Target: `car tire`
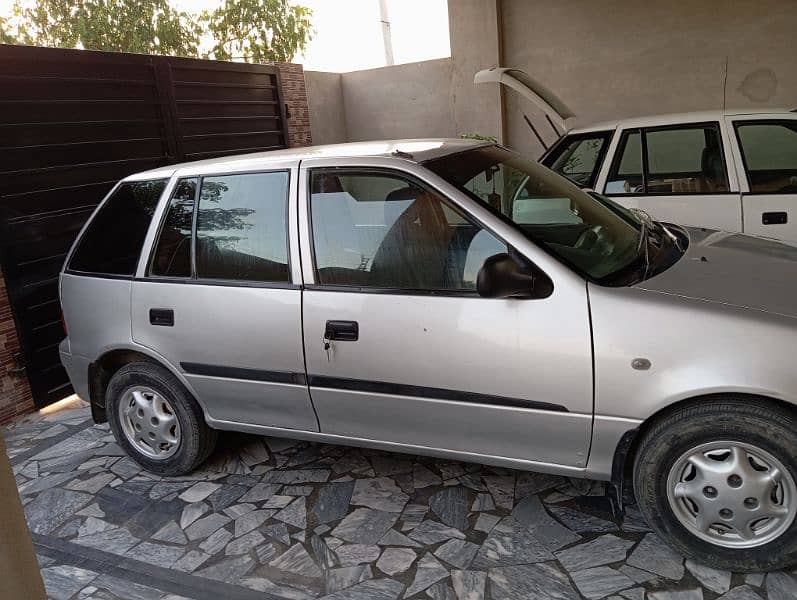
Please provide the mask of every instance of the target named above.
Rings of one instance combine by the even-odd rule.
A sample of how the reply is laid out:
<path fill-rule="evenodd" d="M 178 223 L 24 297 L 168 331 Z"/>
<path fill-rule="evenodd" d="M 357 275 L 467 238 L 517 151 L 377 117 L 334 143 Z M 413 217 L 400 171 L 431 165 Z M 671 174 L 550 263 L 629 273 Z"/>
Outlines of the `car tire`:
<path fill-rule="evenodd" d="M 794 412 L 766 400 L 730 396 L 689 405 L 667 415 L 653 424 L 642 436 L 635 459 L 633 471 L 634 492 L 641 512 L 656 533 L 683 555 L 710 566 L 738 572 L 759 572 L 781 569 L 797 563 L 797 487 L 797 417 Z"/>
<path fill-rule="evenodd" d="M 129 456 L 150 472 L 164 476 L 177 476 L 189 473 L 204 461 L 214 449 L 217 439 L 217 432 L 206 425 L 202 409 L 180 382 L 169 372 L 161 366 L 147 362 L 136 362 L 125 365 L 112 376 L 106 390 L 106 412 L 111 429 L 117 441 Z"/>

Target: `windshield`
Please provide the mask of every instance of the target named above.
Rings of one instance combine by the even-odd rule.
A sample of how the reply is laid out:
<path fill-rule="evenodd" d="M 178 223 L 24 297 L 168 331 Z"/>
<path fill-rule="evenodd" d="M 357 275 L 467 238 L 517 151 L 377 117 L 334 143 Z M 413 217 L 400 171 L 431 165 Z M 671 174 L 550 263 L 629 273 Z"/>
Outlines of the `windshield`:
<path fill-rule="evenodd" d="M 547 168 L 527 160 L 515 153 L 498 146 L 486 146 L 427 162 L 425 166 L 461 190 L 512 222 L 533 241 L 590 279 L 601 282 L 639 262 L 642 231 L 639 221 L 630 212 L 592 196 Z"/>

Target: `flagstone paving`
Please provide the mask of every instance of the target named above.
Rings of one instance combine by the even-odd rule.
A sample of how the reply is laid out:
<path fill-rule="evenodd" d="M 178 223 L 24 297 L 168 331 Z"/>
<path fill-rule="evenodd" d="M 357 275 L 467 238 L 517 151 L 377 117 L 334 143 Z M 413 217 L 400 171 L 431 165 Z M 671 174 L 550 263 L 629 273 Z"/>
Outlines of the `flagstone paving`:
<path fill-rule="evenodd" d="M 216 453 L 195 474 L 166 479 L 146 472 L 119 449 L 106 425 L 94 425 L 85 406 L 41 417 L 29 416 L 12 423 L 3 432 L 50 599 L 97 600 L 255 599 L 396 600 L 403 597 L 460 600 L 598 599 L 655 600 L 705 599 L 742 600 L 797 598 L 797 571 L 743 575 L 715 569 L 680 556 L 649 531 L 632 506 L 623 525 L 613 519 L 601 484 L 471 464 L 307 442 L 225 434 Z"/>

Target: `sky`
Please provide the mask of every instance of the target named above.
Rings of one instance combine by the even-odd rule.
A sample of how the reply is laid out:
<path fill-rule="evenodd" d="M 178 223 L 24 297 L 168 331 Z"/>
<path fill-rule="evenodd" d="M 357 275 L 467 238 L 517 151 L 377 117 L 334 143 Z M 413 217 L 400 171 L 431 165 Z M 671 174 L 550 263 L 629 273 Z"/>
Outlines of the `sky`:
<path fill-rule="evenodd" d="M 303 63 L 305 70 L 344 72 L 380 67 L 386 65 L 378 0 L 290 0 L 295 4 L 306 6 L 313 11 L 314 36 L 303 55 L 297 55 L 293 61 Z M 447 5 L 447 0 L 387 0 L 388 17 L 390 21 L 395 64 L 450 57 Z M 219 6 L 223 0 L 170 0 L 173 6 L 184 11 L 197 12 Z M 8 15 L 14 0 L 0 0 L 0 15 Z"/>

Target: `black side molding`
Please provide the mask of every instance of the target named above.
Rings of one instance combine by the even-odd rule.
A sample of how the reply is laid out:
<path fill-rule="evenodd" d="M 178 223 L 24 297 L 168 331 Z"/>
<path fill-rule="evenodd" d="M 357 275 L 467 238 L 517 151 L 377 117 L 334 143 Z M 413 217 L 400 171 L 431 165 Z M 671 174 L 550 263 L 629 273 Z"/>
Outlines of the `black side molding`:
<path fill-rule="evenodd" d="M 302 385 L 308 385 L 315 388 L 356 391 L 369 393 L 411 397 L 442 401 L 453 401 L 467 403 L 565 413 L 569 412 L 565 406 L 546 402 L 447 389 L 356 379 L 332 377 L 312 374 L 306 377 L 304 373 L 265 370 L 188 362 L 181 362 L 180 366 L 188 374 L 253 381 Z"/>
<path fill-rule="evenodd" d="M 180 366 L 188 374 L 255 381 L 303 385 L 307 385 L 307 380 L 304 373 L 281 371 L 263 370 L 250 368 L 232 367 L 189 362 L 181 362 Z"/>
<path fill-rule="evenodd" d="M 554 412 L 569 412 L 565 406 L 556 404 L 532 400 L 499 396 L 456 390 L 365 380 L 331 377 L 311 374 L 308 379 L 310 387 L 356 391 L 380 394 L 384 394 L 453 401 L 540 410 Z"/>

